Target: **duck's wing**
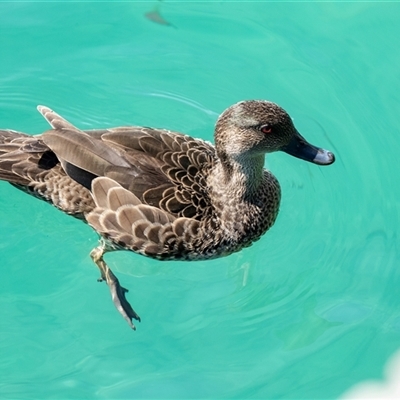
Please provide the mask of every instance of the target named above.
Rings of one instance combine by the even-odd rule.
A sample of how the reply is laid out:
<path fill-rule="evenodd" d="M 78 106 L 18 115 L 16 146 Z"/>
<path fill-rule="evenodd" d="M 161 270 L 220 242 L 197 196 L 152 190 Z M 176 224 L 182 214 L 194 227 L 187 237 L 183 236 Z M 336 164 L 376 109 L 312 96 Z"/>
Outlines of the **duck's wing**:
<path fill-rule="evenodd" d="M 129 164 L 110 148 L 102 144 L 101 138 L 93 138 L 84 132 L 78 129 L 55 112 L 44 106 L 38 106 L 38 110 L 45 118 L 53 128 L 41 135 L 42 141 L 54 152 L 61 163 L 66 173 L 72 178 L 90 190 L 91 183 L 94 178 L 98 176 L 103 176 L 107 168 L 116 165 L 116 166 L 128 168 Z"/>
<path fill-rule="evenodd" d="M 39 110 L 53 128 L 42 135 L 43 142 L 57 155 L 66 173 L 76 181 L 90 189 L 94 177 L 109 177 L 134 194 L 142 203 L 156 207 L 174 215 L 200 219 L 209 209 L 204 171 L 213 166 L 215 155 L 214 147 L 206 142 L 166 130 L 132 126 L 99 130 L 85 131 L 80 130 L 49 109 L 41 106 Z"/>
<path fill-rule="evenodd" d="M 96 231 L 118 244 L 124 249 L 128 249 L 153 258 L 168 259 L 190 257 L 190 247 L 183 244 L 190 243 L 197 234 L 199 227 L 199 221 L 191 218 L 177 217 L 163 210 L 144 204 L 131 192 L 121 186 L 110 178 L 100 177 L 94 180 L 92 186 L 93 197 L 97 207 L 87 215 L 87 221 Z"/>
<path fill-rule="evenodd" d="M 111 128 L 101 136 L 103 141 L 115 150 L 119 151 L 133 168 L 126 175 L 124 170 L 120 168 L 113 168 L 108 171 L 105 176 L 112 178 L 139 197 L 143 203 L 159 208 L 173 215 L 200 219 L 207 212 L 210 205 L 207 192 L 206 173 L 214 165 L 215 151 L 211 144 L 188 136 L 166 130 L 139 127 Z"/>

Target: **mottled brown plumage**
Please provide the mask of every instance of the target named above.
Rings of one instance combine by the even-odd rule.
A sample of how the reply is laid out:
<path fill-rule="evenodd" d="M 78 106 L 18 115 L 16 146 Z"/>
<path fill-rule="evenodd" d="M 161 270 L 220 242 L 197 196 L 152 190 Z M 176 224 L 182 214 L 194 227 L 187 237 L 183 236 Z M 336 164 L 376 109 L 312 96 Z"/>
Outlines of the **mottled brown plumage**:
<path fill-rule="evenodd" d="M 280 187 L 275 177 L 263 167 L 266 153 L 281 150 L 316 164 L 327 165 L 334 161 L 334 154 L 310 145 L 298 134 L 288 114 L 273 102 L 251 100 L 238 103 L 226 110 L 218 119 L 215 131 L 215 147 L 210 143 L 171 131 L 136 126 L 84 131 L 78 129 L 47 107 L 37 108 L 53 128 L 40 135 L 32 136 L 9 130 L 0 130 L 0 179 L 5 180 L 35 196 L 50 202 L 63 211 L 86 221 L 102 236 L 101 245 L 90 253 L 101 272 L 101 278 L 109 284 L 114 303 L 123 316 L 134 329 L 131 318 L 140 319 L 125 298 L 126 291 L 104 261 L 103 256 L 106 251 L 124 249 L 161 260 L 190 260 L 207 259 L 228 255 L 250 245 L 261 237 L 273 224 L 278 213 L 280 198 Z"/>

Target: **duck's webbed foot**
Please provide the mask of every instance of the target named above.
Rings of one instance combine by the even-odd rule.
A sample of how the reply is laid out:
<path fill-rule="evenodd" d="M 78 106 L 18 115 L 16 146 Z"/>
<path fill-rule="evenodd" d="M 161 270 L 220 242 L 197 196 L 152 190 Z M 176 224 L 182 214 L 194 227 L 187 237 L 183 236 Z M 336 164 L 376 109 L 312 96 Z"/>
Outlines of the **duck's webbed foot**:
<path fill-rule="evenodd" d="M 130 305 L 125 296 L 128 290 L 121 286 L 118 279 L 116 277 L 103 259 L 103 256 L 105 252 L 104 246 L 99 246 L 91 251 L 90 255 L 93 260 L 100 270 L 101 276 L 97 281 L 106 281 L 111 293 L 113 303 L 117 309 L 123 317 L 128 323 L 132 329 L 136 330 L 136 328 L 132 322 L 132 318 L 140 322 L 140 318 Z"/>

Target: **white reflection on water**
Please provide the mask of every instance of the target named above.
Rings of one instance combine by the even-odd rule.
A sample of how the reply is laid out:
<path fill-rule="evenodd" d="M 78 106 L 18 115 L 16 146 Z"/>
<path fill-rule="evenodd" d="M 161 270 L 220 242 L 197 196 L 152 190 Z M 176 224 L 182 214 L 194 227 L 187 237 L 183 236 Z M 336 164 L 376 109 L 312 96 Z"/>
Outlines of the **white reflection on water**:
<path fill-rule="evenodd" d="M 390 358 L 385 367 L 384 376 L 384 380 L 377 380 L 365 381 L 354 386 L 341 397 L 343 399 L 400 399 L 400 350 L 396 353 Z"/>

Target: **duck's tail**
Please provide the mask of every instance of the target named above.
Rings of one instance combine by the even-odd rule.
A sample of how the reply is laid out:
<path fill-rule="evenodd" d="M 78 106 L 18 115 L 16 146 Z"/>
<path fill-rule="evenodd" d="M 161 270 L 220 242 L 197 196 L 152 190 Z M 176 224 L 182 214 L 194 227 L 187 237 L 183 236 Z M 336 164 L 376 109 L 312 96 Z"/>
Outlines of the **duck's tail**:
<path fill-rule="evenodd" d="M 0 156 L 7 152 L 9 152 L 4 146 L 8 145 L 12 146 L 11 144 L 15 139 L 28 136 L 26 134 L 12 130 L 0 130 Z"/>
<path fill-rule="evenodd" d="M 21 183 L 21 177 L 13 171 L 14 164 L 18 162 L 16 158 L 17 153 L 21 153 L 20 149 L 21 147 L 21 140 L 26 136 L 22 133 L 10 130 L 0 130 L 0 179 L 7 181 L 11 183 L 21 184 L 25 183 L 24 178 Z"/>
<path fill-rule="evenodd" d="M 85 188 L 65 174 L 60 165 L 60 163 L 55 154 L 42 140 L 42 135 L 33 136 L 10 130 L 0 130 L 0 180 L 6 181 L 27 193 L 41 199 L 51 203 L 58 208 L 65 212 L 78 218 L 83 218 L 84 213 L 88 212 L 95 206 L 90 192 Z"/>
<path fill-rule="evenodd" d="M 11 130 L 0 130 L 0 179 L 19 186 L 28 186 L 32 180 L 32 176 L 36 173 L 43 171 L 40 161 L 46 151 L 49 150 L 37 137 L 28 135 L 23 133 Z"/>

